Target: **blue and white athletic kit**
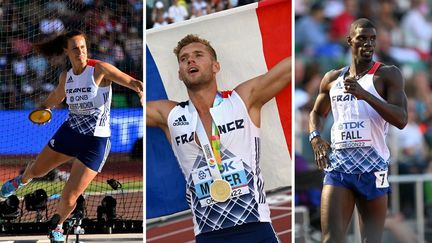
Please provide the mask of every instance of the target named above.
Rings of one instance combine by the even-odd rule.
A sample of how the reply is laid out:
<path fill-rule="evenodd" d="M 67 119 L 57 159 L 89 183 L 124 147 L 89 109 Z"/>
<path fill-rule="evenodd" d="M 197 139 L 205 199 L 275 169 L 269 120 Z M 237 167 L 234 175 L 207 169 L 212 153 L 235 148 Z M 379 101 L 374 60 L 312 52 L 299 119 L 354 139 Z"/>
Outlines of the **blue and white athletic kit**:
<path fill-rule="evenodd" d="M 353 95 L 345 92 L 343 83 L 344 77 L 350 67 L 345 67 L 336 80 L 330 90 L 330 95 L 332 111 L 334 119 L 334 123 L 331 130 L 331 143 L 332 151 L 329 156 L 329 166 L 325 170 L 327 174 L 324 180 L 324 184 L 329 184 L 347 187 L 352 189 L 358 186 L 355 190 L 366 197 L 371 199 L 379 196 L 389 191 L 389 187 L 387 179 L 387 173 L 389 162 L 390 153 L 385 141 L 388 130 L 389 123 L 382 118 L 378 112 L 365 101 L 356 99 Z M 382 63 L 376 62 L 369 72 L 362 77 L 357 82 L 365 90 L 378 98 L 386 102 L 377 92 L 374 86 L 373 76 Z M 376 193 L 368 192 L 371 189 L 360 189 L 360 180 L 363 174 L 364 179 L 375 185 Z"/>
<path fill-rule="evenodd" d="M 66 98 L 66 102 L 69 108 L 69 115 L 66 122 L 72 129 L 84 135 L 100 137 L 110 137 L 110 109 L 112 92 L 111 89 L 111 85 L 103 87 L 99 87 L 95 82 L 93 74 L 94 74 L 94 67 L 97 61 L 90 59 L 85 69 L 81 74 L 77 75 L 74 74 L 71 68 L 67 73 L 65 86 Z"/>
<path fill-rule="evenodd" d="M 195 140 L 198 114 L 191 101 L 183 102 L 174 107 L 170 113 L 167 120 L 171 138 L 171 144 L 187 182 L 186 197 L 193 214 L 194 229 L 195 235 L 217 231 L 245 224 L 257 222 L 271 222 L 269 209 L 266 199 L 263 180 L 259 165 L 260 155 L 260 145 L 259 128 L 254 125 L 240 96 L 234 90 L 231 94 L 223 93 L 224 100 L 217 106 L 210 109 L 211 115 L 219 130 L 221 145 L 221 153 L 223 169 L 221 173 L 223 178 L 231 184 L 233 191 L 229 200 L 217 203 L 211 199 L 209 189 L 212 179 L 202 150 Z"/>
<path fill-rule="evenodd" d="M 112 92 L 111 85 L 104 87 L 100 87 L 95 83 L 94 76 L 94 71 L 97 60 L 88 60 L 88 64 L 82 73 L 78 75 L 74 74 L 72 68 L 67 72 L 65 85 L 66 101 L 69 107 L 69 114 L 66 120 L 49 142 L 48 146 L 55 151 L 77 158 L 92 170 L 100 172 L 105 162 L 110 150 L 110 137 L 111 133 L 110 126 L 110 109 Z"/>

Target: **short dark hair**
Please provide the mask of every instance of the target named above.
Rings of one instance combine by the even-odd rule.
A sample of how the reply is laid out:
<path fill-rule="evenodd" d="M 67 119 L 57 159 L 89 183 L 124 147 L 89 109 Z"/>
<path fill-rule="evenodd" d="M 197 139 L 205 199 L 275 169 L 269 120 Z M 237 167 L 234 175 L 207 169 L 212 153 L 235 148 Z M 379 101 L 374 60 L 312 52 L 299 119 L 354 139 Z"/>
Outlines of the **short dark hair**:
<path fill-rule="evenodd" d="M 349 35 L 355 34 L 354 33 L 357 28 L 372 28 L 376 29 L 375 25 L 368 19 L 366 18 L 360 18 L 356 20 L 351 24 L 350 29 Z"/>
<path fill-rule="evenodd" d="M 217 56 L 215 51 L 213 47 L 211 46 L 209 41 L 205 39 L 201 38 L 197 35 L 193 34 L 189 34 L 179 41 L 177 45 L 173 51 L 179 61 L 179 54 L 182 48 L 192 43 L 200 43 L 206 46 L 206 47 L 215 60 L 217 60 Z"/>

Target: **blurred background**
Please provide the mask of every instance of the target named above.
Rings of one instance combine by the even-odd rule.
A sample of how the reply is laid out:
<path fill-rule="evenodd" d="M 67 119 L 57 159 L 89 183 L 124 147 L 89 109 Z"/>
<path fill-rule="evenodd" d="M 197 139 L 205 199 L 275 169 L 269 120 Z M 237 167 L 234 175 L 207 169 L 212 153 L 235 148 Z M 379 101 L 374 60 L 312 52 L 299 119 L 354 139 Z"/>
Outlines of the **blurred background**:
<path fill-rule="evenodd" d="M 236 7 L 245 5 L 256 2 L 260 0 L 149 0 L 145 2 L 147 3 L 146 13 L 146 29 L 155 28 L 178 22 L 202 16 Z"/>
<path fill-rule="evenodd" d="M 319 217 L 320 193 L 322 186 L 322 173 L 316 169 L 312 149 L 308 141 L 308 123 L 309 115 L 318 92 L 321 79 L 327 71 L 349 65 L 351 56 L 346 41 L 350 25 L 357 18 L 364 17 L 373 21 L 377 30 L 377 43 L 374 60 L 399 67 L 405 79 L 405 90 L 408 97 L 408 124 L 402 131 L 391 126 L 387 140 L 391 153 L 390 180 L 393 192 L 389 198 L 389 207 L 383 242 L 431 242 L 432 230 L 432 165 L 431 161 L 432 143 L 432 98 L 431 94 L 432 70 L 431 42 L 432 38 L 432 1 L 424 0 L 325 0 L 321 1 L 307 0 L 295 0 L 295 7 L 295 134 L 295 142 L 296 242 L 320 242 L 320 221 Z M 332 117 L 329 113 L 323 135 L 329 142 Z M 355 242 L 359 234 L 354 223 L 347 242 Z"/>

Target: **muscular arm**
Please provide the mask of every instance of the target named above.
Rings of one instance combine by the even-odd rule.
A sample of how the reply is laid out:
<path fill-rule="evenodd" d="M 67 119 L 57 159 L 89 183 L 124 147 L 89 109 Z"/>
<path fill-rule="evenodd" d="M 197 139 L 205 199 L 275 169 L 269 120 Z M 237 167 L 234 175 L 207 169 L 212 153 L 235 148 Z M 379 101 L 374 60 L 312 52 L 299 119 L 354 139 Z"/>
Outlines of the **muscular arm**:
<path fill-rule="evenodd" d="M 321 131 L 323 125 L 323 121 L 329 112 L 331 107 L 329 91 L 330 91 L 330 83 L 337 78 L 339 72 L 333 70 L 325 74 L 322 80 L 320 86 L 318 95 L 315 101 L 313 109 L 310 113 L 309 126 L 309 131 L 311 132 L 315 130 Z"/>
<path fill-rule="evenodd" d="M 332 81 L 336 80 L 337 76 L 339 75 L 340 71 L 336 71 L 332 70 L 325 75 L 321 82 L 318 96 L 316 100 L 313 108 L 310 113 L 309 124 L 309 131 L 311 132 L 316 130 L 321 131 L 322 130 L 324 118 L 326 117 L 329 112 L 331 107 L 329 91 L 330 91 Z M 325 169 L 328 163 L 328 156 L 330 149 L 330 144 L 319 136 L 316 137 L 311 140 L 311 145 L 314 152 L 315 160 L 319 169 Z"/>
<path fill-rule="evenodd" d="M 359 86 L 354 86 L 357 88 L 346 92 L 351 93 L 359 99 L 361 99 L 365 101 L 379 113 L 383 119 L 400 129 L 404 128 L 408 121 L 407 112 L 407 98 L 404 89 L 404 81 L 399 69 L 394 66 L 382 66 L 375 75 L 376 85 L 386 85 L 381 88 L 388 90 L 386 98 L 387 102 L 380 99 L 370 93 L 365 91 Z"/>
<path fill-rule="evenodd" d="M 51 109 L 61 103 L 64 99 L 66 95 L 65 90 L 66 72 L 62 72 L 59 77 L 59 83 L 55 89 L 51 92 L 45 100 L 40 106 L 39 108 L 47 109 Z"/>
<path fill-rule="evenodd" d="M 259 76 L 242 83 L 235 88 L 235 91 L 239 94 L 246 106 L 248 110 L 251 117 L 255 124 L 259 124 L 259 113 L 262 106 L 271 99 L 277 95 L 291 80 L 291 69 L 292 71 L 291 62 L 292 57 L 287 57 L 281 61 L 265 74 Z"/>
<path fill-rule="evenodd" d="M 146 104 L 146 125 L 150 127 L 158 127 L 162 129 L 166 135 L 170 142 L 170 138 L 169 134 L 167 121 L 170 111 L 174 108 L 177 103 L 172 101 L 166 100 L 159 100 L 155 101 L 148 101 Z"/>

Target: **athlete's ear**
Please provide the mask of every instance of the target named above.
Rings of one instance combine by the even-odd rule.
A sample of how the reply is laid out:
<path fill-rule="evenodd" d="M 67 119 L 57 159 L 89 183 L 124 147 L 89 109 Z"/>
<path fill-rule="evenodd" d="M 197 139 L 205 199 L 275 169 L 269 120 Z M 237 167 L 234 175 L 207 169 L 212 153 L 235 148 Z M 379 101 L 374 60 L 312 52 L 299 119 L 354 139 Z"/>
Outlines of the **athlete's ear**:
<path fill-rule="evenodd" d="M 181 74 L 180 69 L 178 71 L 178 77 L 183 83 L 183 78 Z"/>
<path fill-rule="evenodd" d="M 213 71 L 214 73 L 218 73 L 220 70 L 220 65 L 218 61 L 214 61 L 212 67 L 213 65 Z"/>
<path fill-rule="evenodd" d="M 347 36 L 347 42 L 349 46 L 351 46 L 352 40 L 350 36 Z"/>

